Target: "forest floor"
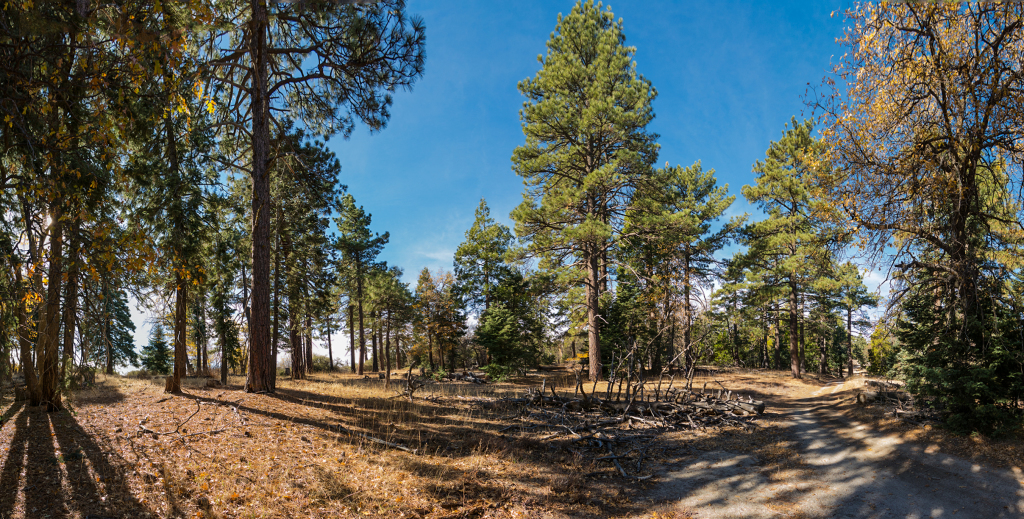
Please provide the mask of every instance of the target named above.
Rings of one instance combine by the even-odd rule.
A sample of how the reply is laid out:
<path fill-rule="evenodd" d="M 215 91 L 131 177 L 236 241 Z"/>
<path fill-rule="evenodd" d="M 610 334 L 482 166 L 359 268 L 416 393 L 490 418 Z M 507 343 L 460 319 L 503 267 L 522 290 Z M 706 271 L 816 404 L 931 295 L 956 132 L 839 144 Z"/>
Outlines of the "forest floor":
<path fill-rule="evenodd" d="M 863 375 L 846 380 L 787 379 L 781 373 L 781 387 L 767 387 L 763 398 L 773 404 L 768 422 L 778 428 L 779 441 L 762 452 L 729 448 L 702 451 L 669 467 L 647 495 L 652 501 L 664 503 L 665 516 L 708 518 L 920 518 L 929 517 L 1024 518 L 1024 443 L 1021 436 L 1000 441 L 954 435 L 936 425 L 912 424 L 897 419 L 880 407 L 866 407 L 856 404 L 856 392 L 865 385 Z"/>
<path fill-rule="evenodd" d="M 279 380 L 277 394 L 244 394 L 241 377 L 232 377 L 227 387 L 203 388 L 198 379 L 188 381 L 183 396 L 165 395 L 160 381 L 101 376 L 97 388 L 71 393 L 66 411 L 51 413 L 0 397 L 0 518 L 259 517 L 532 517 L 712 518 L 719 517 L 1020 517 L 1024 512 L 1024 448 L 1020 439 L 1000 442 L 952 436 L 937 427 L 908 425 L 852 403 L 861 381 L 793 380 L 784 373 L 732 371 L 714 376 L 730 389 L 765 401 L 770 406 L 754 428 L 728 427 L 661 432 L 637 472 L 653 476 L 645 481 L 624 480 L 608 461 L 597 460 L 572 446 L 573 439 L 509 428 L 521 419 L 520 406 L 502 404 L 502 397 L 520 396 L 546 378 L 548 387 L 572 388 L 571 375 L 547 373 L 503 384 L 438 383 L 419 390 L 413 403 L 383 387 L 383 381 L 338 374 L 313 374 L 308 381 Z"/>

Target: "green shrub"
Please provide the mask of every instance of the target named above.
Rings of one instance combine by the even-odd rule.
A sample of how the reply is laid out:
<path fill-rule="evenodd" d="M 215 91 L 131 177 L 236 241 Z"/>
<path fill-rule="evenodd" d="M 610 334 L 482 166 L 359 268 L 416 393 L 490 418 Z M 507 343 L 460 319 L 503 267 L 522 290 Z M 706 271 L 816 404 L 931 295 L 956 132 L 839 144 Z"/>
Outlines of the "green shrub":
<path fill-rule="evenodd" d="M 330 358 L 324 355 L 314 355 L 312 365 L 310 368 L 311 371 L 326 372 L 330 371 Z"/>
<path fill-rule="evenodd" d="M 490 377 L 491 381 L 500 382 L 505 381 L 513 375 L 521 370 L 510 366 L 493 363 L 480 368 Z"/>

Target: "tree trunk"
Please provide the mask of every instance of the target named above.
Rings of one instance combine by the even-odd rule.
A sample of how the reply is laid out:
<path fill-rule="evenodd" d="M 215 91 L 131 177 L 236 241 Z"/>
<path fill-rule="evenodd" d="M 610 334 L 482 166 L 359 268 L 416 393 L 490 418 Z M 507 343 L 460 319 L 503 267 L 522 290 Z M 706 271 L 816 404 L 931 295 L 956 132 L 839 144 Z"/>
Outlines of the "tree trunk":
<path fill-rule="evenodd" d="M 384 348 L 385 374 L 385 389 L 390 387 L 391 370 L 390 352 L 390 316 L 386 323 Z"/>
<path fill-rule="evenodd" d="M 774 340 L 775 340 L 774 364 L 773 369 L 779 369 L 780 367 L 782 355 L 781 336 L 781 321 L 778 301 L 773 303 Z"/>
<path fill-rule="evenodd" d="M 436 341 L 438 348 L 438 359 L 439 369 L 442 371 L 446 371 L 446 367 L 444 353 L 444 346 L 441 340 Z"/>
<path fill-rule="evenodd" d="M 824 375 L 827 373 L 827 347 L 826 338 L 824 334 L 822 334 L 820 342 L 821 342 L 819 354 L 819 374 Z"/>
<path fill-rule="evenodd" d="M 852 307 L 847 309 L 847 337 L 848 341 L 847 348 L 848 363 L 847 376 L 852 378 L 853 374 L 853 358 L 852 351 L 853 353 L 852 338 Z"/>
<path fill-rule="evenodd" d="M 330 318 L 329 316 L 326 325 L 326 331 L 328 352 L 329 362 L 329 368 L 330 372 L 334 372 L 335 368 L 333 362 L 333 356 L 331 339 Z"/>
<path fill-rule="evenodd" d="M 63 349 L 60 371 L 62 376 L 67 373 L 67 363 L 69 359 L 73 360 L 74 338 L 77 316 L 79 261 L 79 246 L 78 233 L 80 226 L 80 221 L 76 217 L 70 231 L 68 252 L 69 258 L 69 267 L 67 275 L 67 283 L 65 287 L 65 303 Z"/>
<path fill-rule="evenodd" d="M 251 108 L 252 114 L 252 274 L 253 278 L 252 311 L 250 326 L 250 350 L 246 392 L 273 391 L 271 380 L 270 314 L 270 214 L 269 149 L 270 139 L 269 116 L 267 33 L 269 24 L 266 0 L 251 0 L 252 17 L 249 40 L 252 68 Z"/>
<path fill-rule="evenodd" d="M 365 336 L 365 327 L 363 301 L 363 284 L 361 268 L 361 261 L 357 261 L 356 269 L 357 283 L 357 288 L 359 323 L 359 362 L 357 374 L 363 376 L 366 353 Z"/>
<path fill-rule="evenodd" d="M 174 367 L 168 384 L 165 388 L 167 392 L 181 394 L 181 380 L 186 374 L 187 351 L 186 346 L 186 319 L 188 283 L 179 270 L 175 275 L 175 309 L 174 332 Z"/>
<path fill-rule="evenodd" d="M 304 354 L 305 352 L 304 366 L 307 374 L 312 373 L 313 369 L 313 357 L 312 353 L 313 345 L 312 337 L 311 333 L 307 327 L 305 338 L 305 343 Z M 308 327 L 309 321 L 307 318 L 307 325 Z"/>
<path fill-rule="evenodd" d="M 273 324 L 271 346 L 271 362 L 270 385 L 272 391 L 276 391 L 276 383 L 278 360 L 278 352 L 280 337 L 280 293 L 281 255 L 281 236 L 283 224 L 283 219 L 280 207 L 278 207 L 277 215 L 278 221 L 277 231 L 275 235 L 274 270 L 273 299 Z"/>
<path fill-rule="evenodd" d="M 767 307 L 762 307 L 762 321 L 761 325 L 763 338 L 763 341 L 759 341 L 762 346 L 760 348 L 760 366 L 763 370 L 768 368 L 768 347 L 769 325 L 768 316 L 766 313 Z"/>
<path fill-rule="evenodd" d="M 589 380 L 595 382 L 600 379 L 602 372 L 600 353 L 598 311 L 600 281 L 599 266 L 600 253 L 596 251 L 591 251 L 587 260 L 587 282 L 585 286 L 587 311 L 589 358 Z"/>
<path fill-rule="evenodd" d="M 309 373 L 313 371 L 313 355 L 312 351 L 313 347 L 312 336 L 312 321 L 309 308 L 307 308 L 305 335 L 306 339 L 306 346 L 304 351 L 305 355 L 305 364 L 306 372 Z"/>
<path fill-rule="evenodd" d="M 219 335 L 219 339 L 221 346 L 221 359 L 220 374 L 221 384 L 226 386 L 228 378 L 228 363 L 227 354 L 225 346 L 227 343 L 225 335 Z"/>
<path fill-rule="evenodd" d="M 379 372 L 378 351 L 378 335 L 380 323 L 379 322 L 379 311 L 374 311 L 370 313 L 373 320 L 373 324 L 371 328 L 371 339 L 372 361 L 372 372 Z"/>
<path fill-rule="evenodd" d="M 211 377 L 211 372 L 209 362 L 209 351 L 206 306 L 206 295 L 205 291 L 201 294 L 200 305 L 200 310 L 199 314 L 200 322 L 196 324 L 202 333 L 201 338 L 202 358 L 201 369 L 203 377 Z"/>
<path fill-rule="evenodd" d="M 291 348 L 291 380 L 300 380 L 304 378 L 304 356 L 302 350 L 302 344 L 301 335 L 299 332 L 295 308 L 289 309 L 289 329 Z"/>
<path fill-rule="evenodd" d="M 790 365 L 793 378 L 801 378 L 798 336 L 799 332 L 798 327 L 798 298 L 796 282 L 792 280 L 790 284 L 789 307 L 789 332 L 790 354 Z"/>
<path fill-rule="evenodd" d="M 246 354 L 242 355 L 242 369 L 248 374 L 248 347 L 251 343 L 252 330 L 251 321 L 251 304 L 249 286 L 250 279 L 247 273 L 245 263 L 241 264 L 241 275 L 243 294 L 242 300 L 243 302 L 243 310 L 245 322 L 246 344 Z"/>
<path fill-rule="evenodd" d="M 435 363 L 433 353 L 433 348 L 432 335 L 430 332 L 429 327 L 426 332 L 428 340 L 428 357 L 431 371 L 435 371 Z"/>
<path fill-rule="evenodd" d="M 19 297 L 17 305 L 18 331 L 17 335 L 20 347 L 20 359 L 21 369 L 26 381 L 30 405 L 35 406 L 39 405 L 41 400 L 30 338 L 31 328 L 25 306 L 27 299 L 24 295 L 27 290 L 22 281 L 21 265 L 15 265 L 15 277 L 18 293 L 23 297 Z"/>
<path fill-rule="evenodd" d="M 63 211 L 55 201 L 51 206 L 51 216 L 50 251 L 46 298 L 40 314 L 37 344 L 37 359 L 40 377 L 39 386 L 41 402 L 46 402 L 48 411 L 56 411 L 62 408 L 60 389 L 60 339 L 59 335 L 61 318 L 60 305 L 60 296 L 62 281 Z"/>
<path fill-rule="evenodd" d="M 11 382 L 12 374 L 12 369 L 10 363 L 9 338 L 8 334 L 9 332 L 8 327 L 4 326 L 0 328 L 0 387 L 3 387 L 7 385 Z"/>
<path fill-rule="evenodd" d="M 692 321 L 691 298 L 690 283 L 691 285 L 691 272 L 689 258 L 689 245 L 686 245 L 684 249 L 682 268 L 683 268 L 683 299 L 682 303 L 683 321 L 683 337 L 684 375 L 688 377 L 695 363 L 691 342 L 692 338 Z"/>
<path fill-rule="evenodd" d="M 302 266 L 303 278 L 301 282 L 303 298 L 303 308 L 305 316 L 305 326 L 304 371 L 304 376 L 312 372 L 313 368 L 312 335 L 312 307 L 310 300 L 308 284 L 308 260 L 303 257 Z"/>
<path fill-rule="evenodd" d="M 395 335 L 395 351 L 396 365 L 396 369 L 400 371 L 403 369 L 403 364 L 402 359 L 400 341 L 401 335 L 400 333 Z"/>
<path fill-rule="evenodd" d="M 356 364 L 356 349 L 354 319 L 355 308 L 350 300 L 348 307 L 349 319 L 350 351 L 351 363 L 350 365 L 352 373 L 356 373 L 357 369 Z"/>
<path fill-rule="evenodd" d="M 668 351 L 668 358 L 671 359 L 671 343 L 660 336 L 657 340 L 652 362 L 652 371 L 660 374 L 663 370 L 663 355 Z M 670 300 L 671 291 L 666 290 L 665 295 L 664 306 L 661 321 L 659 328 L 664 328 L 665 323 L 674 321 L 671 317 L 673 311 Z M 562 362 L 561 353 L 561 341 L 560 343 L 559 362 Z M 671 336 L 671 325 L 669 325 L 670 331 L 669 335 Z"/>
<path fill-rule="evenodd" d="M 110 320 L 109 309 L 109 283 L 104 273 L 102 285 L 103 305 L 102 335 L 105 351 L 105 371 L 106 375 L 114 375 L 112 345 L 110 340 L 109 327 Z"/>
<path fill-rule="evenodd" d="M 799 330 L 799 369 L 801 373 L 806 372 L 805 355 L 805 323 L 806 319 L 804 318 L 805 296 L 801 293 L 800 304 L 800 313 L 799 315 L 800 319 Z"/>

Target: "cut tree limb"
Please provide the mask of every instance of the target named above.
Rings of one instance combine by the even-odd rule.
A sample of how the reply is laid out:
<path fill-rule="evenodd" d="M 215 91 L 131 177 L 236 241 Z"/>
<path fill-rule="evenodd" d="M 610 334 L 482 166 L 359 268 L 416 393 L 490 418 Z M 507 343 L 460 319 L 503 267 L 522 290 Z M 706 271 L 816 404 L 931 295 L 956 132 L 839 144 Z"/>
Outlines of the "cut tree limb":
<path fill-rule="evenodd" d="M 896 401 L 905 402 L 911 400 L 911 396 L 909 393 L 901 391 L 862 391 L 857 396 L 857 402 L 860 404 L 865 404 L 877 401 L 895 400 Z"/>

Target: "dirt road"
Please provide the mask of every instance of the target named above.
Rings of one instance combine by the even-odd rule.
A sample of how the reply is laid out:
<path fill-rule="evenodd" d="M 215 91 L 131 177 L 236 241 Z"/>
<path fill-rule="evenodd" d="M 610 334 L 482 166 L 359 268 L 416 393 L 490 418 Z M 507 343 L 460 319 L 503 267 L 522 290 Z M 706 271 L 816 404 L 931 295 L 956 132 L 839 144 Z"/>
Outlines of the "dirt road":
<path fill-rule="evenodd" d="M 988 467 L 940 453 L 936 447 L 903 442 L 895 437 L 872 430 L 864 424 L 838 417 L 832 410 L 840 397 L 850 398 L 850 386 L 840 381 L 782 402 L 782 424 L 791 446 L 793 459 L 782 469 L 766 470 L 753 455 L 724 452 L 709 452 L 696 455 L 672 466 L 649 496 L 663 502 L 671 509 L 700 519 L 721 518 L 805 517 L 840 518 L 1024 518 L 1024 474 L 1018 466 L 1008 470 Z"/>

